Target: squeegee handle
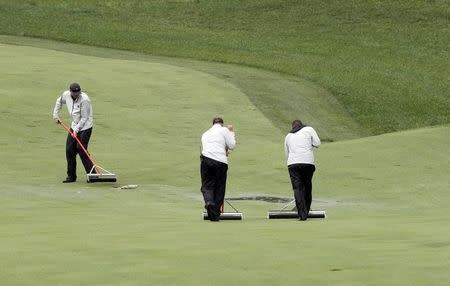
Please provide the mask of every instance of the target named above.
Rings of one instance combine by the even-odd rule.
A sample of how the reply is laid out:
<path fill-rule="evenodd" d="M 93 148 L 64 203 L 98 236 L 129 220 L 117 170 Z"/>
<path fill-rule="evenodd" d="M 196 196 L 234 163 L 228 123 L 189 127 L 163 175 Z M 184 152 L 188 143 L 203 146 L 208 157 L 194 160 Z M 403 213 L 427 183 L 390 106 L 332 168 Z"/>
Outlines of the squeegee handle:
<path fill-rule="evenodd" d="M 82 149 L 83 151 L 87 156 L 93 165 L 95 166 L 96 164 L 93 158 L 92 157 L 83 145 L 79 139 L 76 135 L 76 134 L 71 131 L 63 122 L 59 120 L 58 123 L 59 124 L 77 141 L 79 145 Z"/>

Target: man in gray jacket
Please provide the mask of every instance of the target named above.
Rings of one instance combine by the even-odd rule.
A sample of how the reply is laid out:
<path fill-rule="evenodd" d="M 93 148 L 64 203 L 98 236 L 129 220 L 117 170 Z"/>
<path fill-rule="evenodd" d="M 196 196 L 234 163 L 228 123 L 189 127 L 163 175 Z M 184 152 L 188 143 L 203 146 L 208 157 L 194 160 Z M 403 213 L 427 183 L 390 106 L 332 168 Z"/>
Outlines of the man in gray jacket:
<path fill-rule="evenodd" d="M 300 120 L 294 120 L 292 124 L 292 129 L 289 134 L 285 137 L 284 147 L 287 160 L 288 169 L 294 194 L 297 209 L 300 220 L 306 220 L 312 203 L 312 179 L 315 168 L 314 162 L 313 147 L 319 148 L 321 142 L 315 130 L 311 127 L 303 125 Z"/>
<path fill-rule="evenodd" d="M 81 91 L 81 86 L 77 83 L 72 83 L 67 91 L 57 98 L 53 113 L 53 119 L 58 125 L 60 121 L 59 114 L 63 104 L 66 104 L 69 113 L 72 119 L 71 130 L 78 138 L 87 150 L 89 141 L 91 136 L 93 124 L 93 111 L 90 100 L 87 94 Z M 79 154 L 87 174 L 89 173 L 93 166 L 87 155 L 83 151 L 74 138 L 69 133 L 66 142 L 67 177 L 62 183 L 68 183 L 75 182 L 77 177 L 76 172 L 76 155 Z"/>

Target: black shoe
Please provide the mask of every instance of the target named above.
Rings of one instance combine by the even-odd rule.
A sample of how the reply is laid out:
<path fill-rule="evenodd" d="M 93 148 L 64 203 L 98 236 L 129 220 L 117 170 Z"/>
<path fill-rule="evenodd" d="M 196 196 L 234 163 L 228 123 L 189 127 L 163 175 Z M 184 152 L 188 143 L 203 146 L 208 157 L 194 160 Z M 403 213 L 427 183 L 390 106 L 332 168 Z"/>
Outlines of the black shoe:
<path fill-rule="evenodd" d="M 206 210 L 207 208 L 208 217 L 210 221 L 219 221 L 219 218 L 217 217 L 214 209 L 216 207 L 212 204 L 208 205 L 207 204 Z"/>
<path fill-rule="evenodd" d="M 75 180 L 77 179 L 68 177 L 63 181 L 61 182 L 64 183 L 71 183 L 77 181 Z"/>

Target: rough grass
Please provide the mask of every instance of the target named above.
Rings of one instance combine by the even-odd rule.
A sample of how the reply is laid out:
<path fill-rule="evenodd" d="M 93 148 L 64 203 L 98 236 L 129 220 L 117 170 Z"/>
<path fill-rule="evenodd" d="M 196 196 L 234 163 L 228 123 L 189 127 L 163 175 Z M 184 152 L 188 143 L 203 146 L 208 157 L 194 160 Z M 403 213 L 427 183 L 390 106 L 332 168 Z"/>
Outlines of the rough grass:
<path fill-rule="evenodd" d="M 30 36 L 142 52 L 155 55 L 190 58 L 252 66 L 287 74 L 314 82 L 332 94 L 360 126 L 370 134 L 377 134 L 399 130 L 449 123 L 450 95 L 449 29 L 450 5 L 445 0 L 431 1 L 300 1 L 254 0 L 206 1 L 74 1 L 38 0 L 22 1 L 2 0 L 0 4 L 0 34 Z M 270 117 L 280 129 L 288 123 L 282 112 L 271 112 Z M 269 110 L 271 101 L 254 101 L 261 110 Z M 303 100 L 295 94 L 289 96 L 290 103 Z M 283 96 L 282 88 L 271 96 Z M 287 113 L 295 113 L 295 108 L 288 108 Z"/>

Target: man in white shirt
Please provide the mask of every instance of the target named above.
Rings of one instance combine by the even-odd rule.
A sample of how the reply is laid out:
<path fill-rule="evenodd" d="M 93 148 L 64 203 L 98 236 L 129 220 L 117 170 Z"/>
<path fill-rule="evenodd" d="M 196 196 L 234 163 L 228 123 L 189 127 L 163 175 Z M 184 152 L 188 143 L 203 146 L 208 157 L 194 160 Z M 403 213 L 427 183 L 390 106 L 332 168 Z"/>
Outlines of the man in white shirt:
<path fill-rule="evenodd" d="M 228 150 L 233 150 L 236 146 L 235 134 L 231 125 L 227 127 L 223 127 L 224 122 L 222 118 L 217 117 L 213 119 L 213 126 L 202 135 L 201 140 L 201 164 L 200 168 L 201 174 L 201 183 L 202 181 L 201 191 L 203 195 L 208 216 L 211 221 L 219 221 L 220 213 L 220 208 L 224 201 L 227 175 L 228 165 Z"/>
<path fill-rule="evenodd" d="M 292 129 L 289 134 L 285 137 L 284 147 L 287 160 L 288 168 L 297 208 L 300 220 L 306 220 L 311 207 L 312 197 L 312 179 L 315 168 L 314 162 L 313 147 L 318 148 L 321 143 L 316 131 L 311 127 L 303 125 L 300 120 L 294 120 L 292 124 Z"/>
<path fill-rule="evenodd" d="M 66 104 L 69 113 L 72 119 L 71 130 L 78 138 L 87 150 L 89 141 L 91 136 L 93 124 L 93 110 L 88 95 L 81 91 L 81 86 L 77 83 L 72 83 L 67 91 L 57 98 L 53 113 L 53 119 L 58 125 L 60 121 L 59 114 L 63 104 Z M 70 134 L 68 134 L 66 142 L 67 177 L 62 183 L 68 183 L 75 182 L 77 177 L 76 172 L 76 155 L 79 154 L 87 174 L 89 173 L 93 167 L 91 162 L 88 157 Z"/>

